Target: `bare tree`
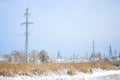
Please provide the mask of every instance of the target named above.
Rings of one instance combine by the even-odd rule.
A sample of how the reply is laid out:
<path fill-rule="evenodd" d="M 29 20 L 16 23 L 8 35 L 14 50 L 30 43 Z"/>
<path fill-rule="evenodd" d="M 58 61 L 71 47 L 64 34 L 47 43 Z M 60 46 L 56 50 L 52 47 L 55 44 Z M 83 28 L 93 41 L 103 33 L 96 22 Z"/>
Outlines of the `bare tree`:
<path fill-rule="evenodd" d="M 23 62 L 24 60 L 24 53 L 20 52 L 15 50 L 14 52 L 13 50 L 9 57 L 9 62 Z"/>
<path fill-rule="evenodd" d="M 47 54 L 49 53 L 44 50 L 42 50 L 38 55 L 38 59 L 42 62 L 43 62 L 47 63 L 51 61 L 51 58 L 49 54 Z"/>
<path fill-rule="evenodd" d="M 101 53 L 98 53 L 97 56 L 98 59 L 99 57 L 99 60 L 103 59 L 103 57 Z"/>
<path fill-rule="evenodd" d="M 36 50 L 32 50 L 30 54 L 30 62 L 36 62 L 37 60 L 37 56 L 38 52 Z"/>

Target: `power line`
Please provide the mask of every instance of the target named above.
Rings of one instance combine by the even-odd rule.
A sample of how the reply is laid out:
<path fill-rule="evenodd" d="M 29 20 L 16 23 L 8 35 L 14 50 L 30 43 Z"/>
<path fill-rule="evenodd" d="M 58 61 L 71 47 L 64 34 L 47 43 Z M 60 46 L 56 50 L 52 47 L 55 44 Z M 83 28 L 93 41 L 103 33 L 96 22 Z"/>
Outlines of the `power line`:
<path fill-rule="evenodd" d="M 28 56 L 29 44 L 28 45 L 29 39 L 28 41 L 29 37 L 28 39 L 29 35 L 28 28 L 29 24 L 34 24 L 31 22 L 29 22 L 28 18 L 29 20 L 28 16 L 29 18 L 29 15 L 31 15 L 28 11 L 28 7 L 26 10 L 26 13 L 24 14 L 26 18 L 26 21 L 20 25 L 25 25 L 26 29 L 25 36 L 25 52 L 26 56 L 25 57 L 25 61 L 28 62 Z"/>

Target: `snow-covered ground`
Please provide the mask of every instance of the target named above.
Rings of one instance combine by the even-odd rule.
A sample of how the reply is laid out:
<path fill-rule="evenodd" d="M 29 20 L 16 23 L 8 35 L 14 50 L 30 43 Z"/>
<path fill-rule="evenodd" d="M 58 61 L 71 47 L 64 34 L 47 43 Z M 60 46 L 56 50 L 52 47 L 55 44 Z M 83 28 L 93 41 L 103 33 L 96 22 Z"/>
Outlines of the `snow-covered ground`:
<path fill-rule="evenodd" d="M 50 72 L 49 74 L 39 75 L 40 76 L 36 75 L 32 76 L 33 77 L 27 76 L 22 76 L 8 77 L 0 76 L 0 80 L 120 80 L 120 70 L 112 70 L 108 71 L 99 69 L 94 69 L 92 74 L 88 74 L 80 72 L 79 73 L 79 74 L 72 76 L 64 74 L 66 75 L 63 74 L 65 73 L 59 74 L 61 75 L 57 75 L 54 73 Z"/>

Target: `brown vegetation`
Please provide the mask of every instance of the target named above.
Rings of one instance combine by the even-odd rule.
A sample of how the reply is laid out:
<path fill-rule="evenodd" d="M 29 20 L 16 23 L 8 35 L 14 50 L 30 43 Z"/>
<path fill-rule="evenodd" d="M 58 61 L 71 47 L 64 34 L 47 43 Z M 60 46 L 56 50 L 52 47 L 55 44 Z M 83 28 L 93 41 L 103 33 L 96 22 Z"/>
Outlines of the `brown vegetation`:
<path fill-rule="evenodd" d="M 85 73 L 90 73 L 94 72 L 91 70 L 94 68 L 100 68 L 109 70 L 114 69 L 116 69 L 115 65 L 116 65 L 120 64 L 120 63 L 116 62 L 86 62 L 84 63 L 51 63 L 53 64 L 45 63 L 38 64 L 34 63 L 0 63 L 0 75 L 7 76 L 13 76 L 17 74 L 18 75 L 25 75 L 32 76 L 34 74 L 39 74 L 39 75 L 44 73 L 45 72 L 51 71 L 55 71 L 67 69 L 67 71 L 68 69 L 67 74 L 71 75 L 75 75 L 77 73 L 74 71 L 78 70 L 81 71 Z"/>

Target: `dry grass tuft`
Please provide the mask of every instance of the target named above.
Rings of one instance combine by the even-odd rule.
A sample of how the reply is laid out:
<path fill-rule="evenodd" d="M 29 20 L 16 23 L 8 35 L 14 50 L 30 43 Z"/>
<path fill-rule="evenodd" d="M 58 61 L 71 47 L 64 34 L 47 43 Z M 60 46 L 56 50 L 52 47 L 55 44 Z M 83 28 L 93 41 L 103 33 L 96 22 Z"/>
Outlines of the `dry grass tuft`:
<path fill-rule="evenodd" d="M 74 68 L 85 73 L 91 73 L 91 65 L 90 67 L 89 63 L 76 63 L 72 64 Z"/>

